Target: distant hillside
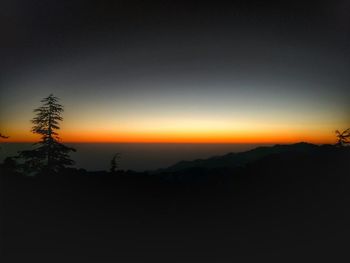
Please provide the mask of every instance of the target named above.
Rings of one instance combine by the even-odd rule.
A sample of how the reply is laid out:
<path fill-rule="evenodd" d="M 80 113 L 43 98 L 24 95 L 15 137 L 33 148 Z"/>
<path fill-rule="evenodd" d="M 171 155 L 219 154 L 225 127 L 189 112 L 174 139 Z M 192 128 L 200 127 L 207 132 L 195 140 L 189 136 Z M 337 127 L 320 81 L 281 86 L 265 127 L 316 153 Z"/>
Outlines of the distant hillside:
<path fill-rule="evenodd" d="M 303 153 L 310 153 L 320 148 L 321 146 L 303 142 L 289 145 L 277 145 L 269 147 L 259 147 L 245 152 L 233 153 L 229 153 L 225 155 L 221 156 L 217 156 L 206 159 L 199 159 L 192 161 L 181 161 L 170 167 L 163 169 L 158 170 L 158 172 L 167 172 L 171 173 L 196 168 L 206 169 L 227 168 L 235 168 L 244 166 L 249 163 L 253 162 L 270 155 L 275 154 L 279 154 L 288 152 Z"/>

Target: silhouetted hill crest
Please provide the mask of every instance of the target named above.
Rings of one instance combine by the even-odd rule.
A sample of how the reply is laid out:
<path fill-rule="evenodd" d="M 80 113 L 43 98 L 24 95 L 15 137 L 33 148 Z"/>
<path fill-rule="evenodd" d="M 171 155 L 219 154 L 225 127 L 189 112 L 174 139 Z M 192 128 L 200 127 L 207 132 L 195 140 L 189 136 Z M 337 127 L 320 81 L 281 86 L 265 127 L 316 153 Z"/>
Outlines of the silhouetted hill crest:
<path fill-rule="evenodd" d="M 174 172 L 196 168 L 204 168 L 208 169 L 221 168 L 235 168 L 244 166 L 249 163 L 256 161 L 267 156 L 275 154 L 279 154 L 288 152 L 303 153 L 310 153 L 316 150 L 320 149 L 321 146 L 309 143 L 303 142 L 298 143 L 286 145 L 282 144 L 278 144 L 273 146 L 267 147 L 269 146 L 258 147 L 254 149 L 243 152 L 234 153 L 230 153 L 220 156 L 216 156 L 205 159 L 198 159 L 191 161 L 181 161 L 169 167 L 164 169 L 158 170 L 160 172 Z"/>

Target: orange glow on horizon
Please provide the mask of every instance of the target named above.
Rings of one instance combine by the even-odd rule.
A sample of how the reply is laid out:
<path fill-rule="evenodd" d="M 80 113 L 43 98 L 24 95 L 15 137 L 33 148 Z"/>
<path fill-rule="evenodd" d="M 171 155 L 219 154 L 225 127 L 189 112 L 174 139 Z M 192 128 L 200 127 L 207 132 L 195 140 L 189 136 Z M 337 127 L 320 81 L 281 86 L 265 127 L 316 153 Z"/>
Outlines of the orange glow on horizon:
<path fill-rule="evenodd" d="M 63 143 L 219 143 L 256 144 L 285 144 L 301 142 L 308 142 L 318 144 L 332 144 L 336 142 L 334 129 L 348 129 L 348 119 L 339 113 L 336 118 L 326 112 L 305 112 L 294 109 L 288 111 L 267 109 L 261 109 L 250 112 L 233 111 L 217 112 L 175 112 L 166 108 L 164 112 L 159 110 L 152 112 L 142 111 L 136 107 L 130 114 L 120 115 L 112 111 L 113 114 L 102 114 L 106 108 L 102 104 L 92 110 L 83 114 L 74 111 L 66 116 L 60 126 L 59 133 Z M 6 118 L 0 122 L 6 130 L 2 128 L 1 132 L 11 137 L 0 142 L 36 142 L 41 138 L 37 135 L 30 132 L 32 124 L 29 120 L 33 117 L 32 112 L 28 111 L 26 115 L 18 115 L 17 119 L 5 114 Z"/>
<path fill-rule="evenodd" d="M 191 132 L 184 133 L 177 132 L 169 133 L 123 133 L 103 132 L 67 133 L 61 132 L 61 138 L 62 142 L 69 143 L 224 143 L 255 144 L 263 143 L 267 144 L 284 143 L 296 143 L 301 141 L 319 144 L 328 143 L 335 143 L 335 136 L 331 133 L 327 134 L 317 133 L 306 133 L 293 131 L 287 132 L 287 131 L 277 133 L 271 132 L 260 132 L 260 134 L 252 132 L 237 132 L 233 133 L 215 132 L 211 133 L 207 132 L 197 133 Z M 4 142 L 34 142 L 38 141 L 40 137 L 34 134 L 28 133 L 24 136 L 23 134 L 11 134 L 11 138 L 1 141 Z"/>

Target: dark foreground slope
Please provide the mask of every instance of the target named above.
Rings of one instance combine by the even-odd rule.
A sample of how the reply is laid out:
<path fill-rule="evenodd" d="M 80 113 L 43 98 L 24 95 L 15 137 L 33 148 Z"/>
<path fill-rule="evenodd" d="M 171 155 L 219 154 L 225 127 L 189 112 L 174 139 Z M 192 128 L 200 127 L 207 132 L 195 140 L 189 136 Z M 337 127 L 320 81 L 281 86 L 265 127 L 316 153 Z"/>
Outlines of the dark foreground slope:
<path fill-rule="evenodd" d="M 2 262 L 231 262 L 235 261 L 254 262 L 266 259 L 285 262 L 337 261 L 347 259 L 350 233 L 350 150 L 325 146 L 311 152 L 290 151 L 270 154 L 249 163 L 245 167 L 184 170 L 178 173 L 167 173 L 155 175 L 124 173 L 113 176 L 103 173 L 97 174 L 71 170 L 59 175 L 30 178 L 2 172 L 1 180 L 2 226 Z M 177 180 L 187 176 L 192 180 Z"/>

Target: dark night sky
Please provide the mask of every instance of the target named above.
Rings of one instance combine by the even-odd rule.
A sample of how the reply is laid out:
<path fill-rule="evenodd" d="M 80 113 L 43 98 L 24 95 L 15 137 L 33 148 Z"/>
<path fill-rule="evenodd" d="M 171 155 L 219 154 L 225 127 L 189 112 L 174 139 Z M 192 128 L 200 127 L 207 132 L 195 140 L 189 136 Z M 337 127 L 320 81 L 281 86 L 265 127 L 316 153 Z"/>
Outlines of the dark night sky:
<path fill-rule="evenodd" d="M 350 73 L 350 1 L 344 1 L 275 1 L 233 1 L 229 3 L 192 1 L 28 1 L 13 0 L 1 2 L 1 62 L 1 122 L 16 139 L 24 138 L 30 123 L 16 124 L 31 118 L 30 113 L 40 99 L 52 92 L 61 97 L 67 107 L 67 134 L 75 129 L 73 118 L 81 120 L 80 127 L 89 127 L 91 118 L 97 119 L 96 129 L 108 120 L 110 124 L 103 136 L 128 138 L 141 137 L 152 132 L 156 134 L 176 134 L 177 138 L 185 138 L 189 130 L 196 134 L 196 126 L 202 130 L 217 124 L 218 129 L 210 132 L 224 134 L 226 130 L 238 135 L 248 129 L 276 129 L 282 131 L 291 125 L 295 128 L 293 136 L 299 139 L 301 134 L 319 131 L 319 138 L 326 138 L 326 134 L 337 128 L 346 128 L 349 121 Z M 153 129 L 145 128 L 149 122 L 154 122 Z M 20 126 L 24 128 L 23 133 L 15 131 Z M 238 125 L 231 127 L 227 122 Z M 97 133 L 92 129 L 89 134 Z"/>

